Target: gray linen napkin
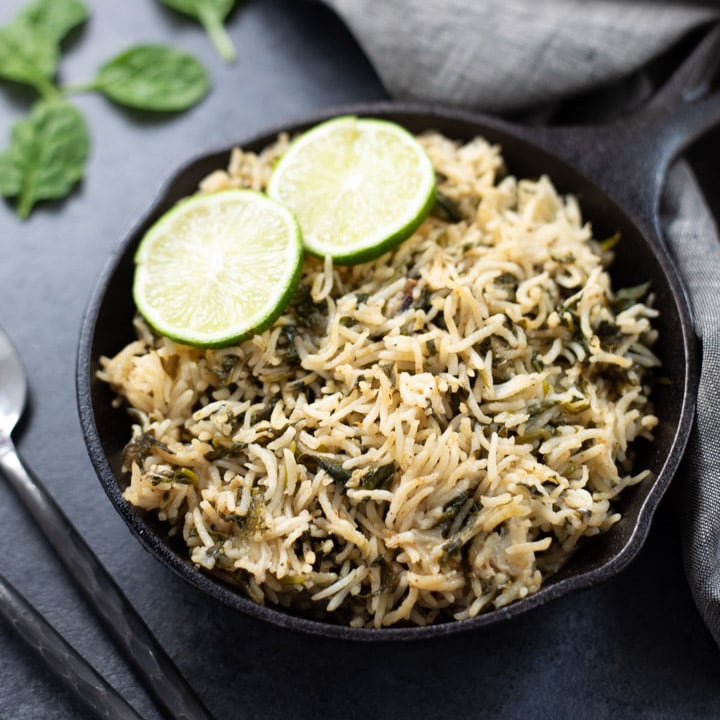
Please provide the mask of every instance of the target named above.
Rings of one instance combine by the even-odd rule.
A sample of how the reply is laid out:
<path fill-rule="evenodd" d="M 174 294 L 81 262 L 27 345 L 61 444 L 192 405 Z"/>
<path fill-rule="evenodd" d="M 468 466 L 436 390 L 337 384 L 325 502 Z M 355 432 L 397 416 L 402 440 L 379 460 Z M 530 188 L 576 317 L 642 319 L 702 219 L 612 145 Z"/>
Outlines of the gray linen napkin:
<path fill-rule="evenodd" d="M 365 51 L 390 95 L 398 99 L 431 101 L 494 113 L 534 113 L 581 92 L 589 93 L 631 76 L 694 28 L 717 16 L 719 9 L 708 4 L 652 1 L 570 0 L 322 0 L 342 18 Z M 715 639 L 720 645 L 720 493 L 715 486 L 715 473 L 720 461 L 720 419 L 716 413 L 720 403 L 720 243 L 714 223 L 691 171 L 685 163 L 678 163 L 670 174 L 663 204 L 663 219 L 667 241 L 691 294 L 697 332 L 702 344 L 702 364 L 696 421 L 685 462 L 685 569 L 697 605 Z"/>
<path fill-rule="evenodd" d="M 363 48 L 389 93 L 396 98 L 430 100 L 496 113 L 532 108 L 623 78 L 666 49 L 689 30 L 712 17 L 713 9 L 701 4 L 652 0 L 447 0 L 323 0 L 342 17 Z"/>
<path fill-rule="evenodd" d="M 717 483 L 717 471 L 720 464 L 720 424 L 718 414 L 720 406 L 720 243 L 713 220 L 692 174 L 685 163 L 679 163 L 670 176 L 664 199 L 664 224 L 666 236 L 679 269 L 688 287 L 694 309 L 696 330 L 701 342 L 702 356 L 695 425 L 684 460 L 686 479 L 684 486 L 684 542 L 685 568 L 695 601 L 716 641 L 720 645 L 720 494 Z"/>

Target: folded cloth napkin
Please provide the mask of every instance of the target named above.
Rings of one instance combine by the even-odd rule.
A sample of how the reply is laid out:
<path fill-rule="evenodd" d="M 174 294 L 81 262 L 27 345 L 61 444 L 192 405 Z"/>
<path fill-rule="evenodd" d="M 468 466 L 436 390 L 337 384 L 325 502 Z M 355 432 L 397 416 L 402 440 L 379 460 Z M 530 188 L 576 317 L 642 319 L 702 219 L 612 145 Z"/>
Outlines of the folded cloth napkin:
<path fill-rule="evenodd" d="M 720 406 L 720 243 L 712 217 L 686 164 L 678 164 L 670 176 L 664 199 L 664 223 L 666 238 L 690 293 L 695 317 L 696 331 L 701 342 L 702 356 L 695 425 L 684 460 L 686 480 L 684 487 L 684 549 L 686 573 L 697 605 L 716 641 L 720 645 L 720 494 L 716 475 L 720 461 L 720 433 L 717 413 Z"/>
<path fill-rule="evenodd" d="M 390 95 L 398 99 L 425 100 L 498 114 L 523 113 L 537 119 L 537 111 L 582 93 L 586 100 L 593 92 L 631 77 L 653 60 L 692 30 L 718 16 L 718 7 L 701 3 L 619 0 L 482 0 L 322 0 L 343 19 L 364 50 Z M 717 409 L 720 405 L 720 244 L 714 222 L 691 171 L 685 163 L 678 163 L 669 176 L 663 206 L 664 230 L 674 258 L 690 292 L 698 335 L 702 345 L 702 364 L 696 421 L 682 470 L 685 478 L 685 567 L 697 605 L 716 641 L 720 644 L 720 495 L 714 477 L 720 461 L 720 436 Z"/>
<path fill-rule="evenodd" d="M 397 99 L 431 100 L 496 113 L 536 107 L 626 77 L 666 49 L 693 28 L 711 18 L 716 10 L 702 4 L 641 0 L 455 0 L 323 0 L 342 17 L 363 48 L 389 93 Z"/>

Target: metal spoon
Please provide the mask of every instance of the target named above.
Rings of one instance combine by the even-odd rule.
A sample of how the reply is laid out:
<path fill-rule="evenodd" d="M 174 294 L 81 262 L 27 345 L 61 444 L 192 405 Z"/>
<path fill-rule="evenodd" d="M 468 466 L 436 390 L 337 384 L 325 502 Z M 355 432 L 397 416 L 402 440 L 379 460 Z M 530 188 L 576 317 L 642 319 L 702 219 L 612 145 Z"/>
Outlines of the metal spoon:
<path fill-rule="evenodd" d="M 210 720 L 211 716 L 132 605 L 48 492 L 23 464 L 12 441 L 11 434 L 23 412 L 27 390 L 26 376 L 21 360 L 4 330 L 0 326 L 0 469 L 15 490 L 114 641 L 166 717 L 176 720 Z M 20 604 L 10 607 L 7 600 L 18 600 L 11 590 L 0 594 L 0 604 L 5 600 L 6 614 L 16 623 L 29 616 L 18 611 Z M 96 688 L 99 702 L 106 689 L 100 685 Z M 90 686 L 83 684 L 83 692 Z"/>

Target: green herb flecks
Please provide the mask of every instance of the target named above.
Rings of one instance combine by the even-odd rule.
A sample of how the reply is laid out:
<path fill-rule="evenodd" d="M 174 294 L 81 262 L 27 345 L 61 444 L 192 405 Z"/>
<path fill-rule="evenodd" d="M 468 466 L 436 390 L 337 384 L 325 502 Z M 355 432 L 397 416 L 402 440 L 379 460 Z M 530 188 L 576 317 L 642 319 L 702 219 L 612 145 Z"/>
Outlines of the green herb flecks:
<path fill-rule="evenodd" d="M 368 490 L 385 489 L 389 488 L 393 478 L 397 469 L 395 463 L 391 463 L 371 468 L 366 472 L 360 480 L 358 486 L 359 488 Z"/>
<path fill-rule="evenodd" d="M 457 223 L 462 220 L 462 216 L 455 202 L 439 190 L 436 190 L 435 204 L 433 214 L 442 219 L 450 223 Z"/>
<path fill-rule="evenodd" d="M 443 536 L 446 536 L 449 528 L 452 522 L 458 514 L 460 510 L 468 500 L 469 496 L 468 492 L 463 490 L 456 497 L 451 500 L 444 506 L 441 514 L 435 526 L 442 531 Z"/>
<path fill-rule="evenodd" d="M 223 356 L 221 366 L 218 368 L 212 368 L 222 386 L 227 386 L 232 382 L 232 378 L 239 361 L 239 356 L 233 353 L 228 353 Z"/>
<path fill-rule="evenodd" d="M 515 441 L 519 444 L 533 444 L 537 442 L 543 442 L 551 438 L 553 433 L 551 428 L 547 427 L 529 427 L 523 432 L 518 434 Z"/>
<path fill-rule="evenodd" d="M 531 359 L 531 366 L 534 372 L 539 373 L 543 371 L 544 367 L 544 363 L 543 358 L 539 356 L 537 352 L 533 351 Z"/>
<path fill-rule="evenodd" d="M 393 569 L 391 561 L 386 558 L 385 554 L 381 554 L 371 563 L 371 567 L 380 567 L 380 585 L 374 590 L 368 593 L 358 594 L 359 599 L 367 599 L 371 597 L 379 596 L 386 592 L 394 592 L 399 582 L 399 578 L 397 574 Z"/>
<path fill-rule="evenodd" d="M 295 343 L 295 339 L 297 335 L 297 326 L 293 324 L 289 324 L 282 327 L 281 332 L 282 343 L 278 347 L 278 353 L 284 355 L 288 363 L 292 365 L 299 365 L 300 359 Z"/>
<path fill-rule="evenodd" d="M 123 464 L 126 468 L 130 469 L 134 463 L 141 467 L 145 459 L 157 450 L 167 454 L 172 454 L 170 450 L 166 444 L 156 439 L 152 432 L 145 432 L 132 438 L 130 442 L 125 446 L 123 454 Z"/>
<path fill-rule="evenodd" d="M 212 438 L 211 444 L 213 449 L 204 455 L 209 462 L 228 457 L 232 457 L 236 458 L 245 452 L 247 448 L 247 443 L 243 442 L 234 442 L 229 438 L 218 435 Z"/>
<path fill-rule="evenodd" d="M 225 20 L 235 5 L 236 0 L 160 0 L 163 4 L 172 9 L 193 18 L 202 24 L 220 56 L 227 62 L 233 62 L 236 57 L 236 51 L 224 25 Z"/>
<path fill-rule="evenodd" d="M 320 469 L 324 471 L 339 485 L 343 487 L 348 483 L 352 475 L 351 471 L 345 470 L 339 462 L 306 453 L 302 453 L 298 458 L 298 461 L 304 464 L 311 471 L 316 472 Z"/>
<path fill-rule="evenodd" d="M 251 424 L 256 424 L 265 421 L 269 421 L 272 415 L 274 409 L 280 399 L 278 395 L 274 395 L 269 398 L 267 402 L 259 405 L 252 410 L 250 421 Z"/>
<path fill-rule="evenodd" d="M 316 461 L 318 467 L 326 472 L 337 483 L 343 486 L 346 486 L 352 475 L 351 471 L 345 470 L 341 464 L 337 463 L 318 457 Z"/>
<path fill-rule="evenodd" d="M 224 521 L 233 523 L 236 527 L 241 537 L 248 537 L 265 529 L 265 517 L 266 509 L 263 500 L 262 492 L 257 487 L 252 490 L 249 506 L 245 514 L 233 513 L 221 514 L 220 516 Z"/>
<path fill-rule="evenodd" d="M 620 289 L 615 295 L 612 304 L 613 310 L 618 314 L 638 303 L 648 294 L 650 287 L 650 283 L 646 282 L 639 285 Z"/>
<path fill-rule="evenodd" d="M 175 483 L 189 485 L 197 485 L 199 479 L 197 473 L 189 467 L 180 467 L 175 472 L 173 476 L 173 480 Z"/>
<path fill-rule="evenodd" d="M 462 551 L 462 548 L 476 535 L 477 531 L 476 521 L 478 512 L 482 508 L 474 501 L 468 510 L 461 527 L 442 545 L 442 549 L 441 562 L 448 562 Z"/>
<path fill-rule="evenodd" d="M 293 317 L 298 328 L 307 328 L 316 333 L 324 331 L 327 324 L 328 314 L 328 305 L 326 300 L 317 303 L 313 300 L 310 289 L 307 285 L 300 284 L 293 295 L 288 308 Z"/>
<path fill-rule="evenodd" d="M 603 349 L 613 353 L 625 337 L 621 329 L 613 322 L 603 320 L 594 328 Z"/>
<path fill-rule="evenodd" d="M 620 232 L 615 232 L 613 235 L 599 242 L 600 249 L 604 252 L 607 252 L 613 249 L 621 239 L 621 235 Z"/>
<path fill-rule="evenodd" d="M 504 272 L 494 279 L 494 283 L 506 292 L 507 295 L 507 299 L 514 302 L 516 293 L 519 283 L 518 278 L 510 272 Z"/>

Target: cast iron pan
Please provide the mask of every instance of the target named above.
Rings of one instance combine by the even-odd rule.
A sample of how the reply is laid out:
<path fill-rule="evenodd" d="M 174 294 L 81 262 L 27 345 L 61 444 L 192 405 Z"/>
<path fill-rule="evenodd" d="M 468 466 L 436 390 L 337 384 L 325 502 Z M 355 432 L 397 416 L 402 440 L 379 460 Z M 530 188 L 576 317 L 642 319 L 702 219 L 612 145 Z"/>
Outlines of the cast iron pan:
<path fill-rule="evenodd" d="M 229 148 L 199 157 L 177 171 L 130 236 L 123 241 L 102 274 L 83 321 L 77 368 L 77 385 L 80 419 L 90 457 L 109 498 L 148 551 L 193 585 L 233 608 L 283 627 L 315 634 L 357 640 L 406 640 L 445 635 L 505 620 L 567 593 L 592 586 L 616 574 L 637 554 L 647 535 L 653 513 L 680 463 L 693 420 L 698 374 L 696 339 L 687 297 L 661 236 L 658 217 L 658 199 L 668 164 L 688 144 L 720 119 L 720 94 L 707 96 L 703 80 L 718 53 L 720 28 L 709 33 L 656 98 L 633 117 L 611 125 L 562 128 L 528 128 L 485 116 L 428 106 L 385 103 L 337 108 L 286 127 L 270 129 L 259 137 L 237 139 L 243 149 L 258 150 L 273 140 L 280 129 L 295 133 L 331 116 L 345 113 L 390 119 L 415 132 L 433 128 L 460 140 L 480 135 L 501 146 L 509 171 L 522 178 L 548 174 L 561 192 L 576 194 L 598 238 L 622 233 L 612 273 L 615 287 L 650 281 L 660 311 L 658 352 L 671 384 L 658 386 L 653 397 L 659 421 L 654 442 L 640 446 L 637 468 L 651 468 L 652 478 L 625 491 L 618 506 L 624 518 L 607 533 L 586 543 L 558 574 L 548 580 L 536 594 L 471 619 L 421 627 L 366 629 L 335 624 L 332 619 L 304 617 L 250 601 L 238 590 L 192 565 L 182 547 L 167 536 L 167 527 L 151 515 L 130 506 L 120 495 L 127 481 L 121 469 L 123 447 L 130 436 L 130 424 L 124 409 L 113 407 L 111 389 L 95 378 L 100 355 L 113 355 L 133 338 L 132 320 L 135 310 L 131 296 L 134 249 L 149 226 L 179 199 L 196 191 L 199 180 L 212 171 L 227 166 Z"/>

